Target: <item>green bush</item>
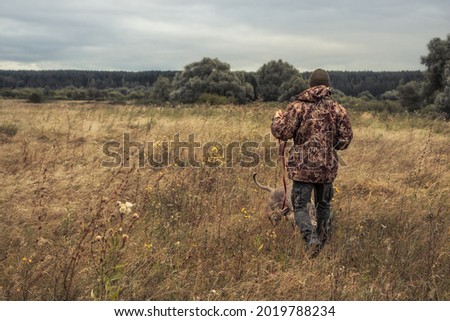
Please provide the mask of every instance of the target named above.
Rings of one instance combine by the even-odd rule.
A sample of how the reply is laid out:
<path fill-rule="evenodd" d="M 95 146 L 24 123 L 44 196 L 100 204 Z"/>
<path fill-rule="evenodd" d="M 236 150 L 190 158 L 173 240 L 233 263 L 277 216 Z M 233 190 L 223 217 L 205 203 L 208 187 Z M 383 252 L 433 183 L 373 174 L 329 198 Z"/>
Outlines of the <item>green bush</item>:
<path fill-rule="evenodd" d="M 380 96 L 381 99 L 384 100 L 396 101 L 399 100 L 399 94 L 397 90 L 395 89 L 393 90 L 391 90 L 387 91 Z"/>
<path fill-rule="evenodd" d="M 230 103 L 230 101 L 227 97 L 218 95 L 216 94 L 204 93 L 200 95 L 197 101 L 199 103 L 211 105 L 223 105 L 229 103 Z"/>
<path fill-rule="evenodd" d="M 41 103 L 43 102 L 43 98 L 41 94 L 34 92 L 29 95 L 28 100 L 31 103 Z"/>
<path fill-rule="evenodd" d="M 373 100 L 367 101 L 361 98 L 349 97 L 344 98 L 341 102 L 347 109 L 351 110 L 364 112 L 391 113 L 401 113 L 405 112 L 405 108 L 397 101 L 385 101 Z"/>
<path fill-rule="evenodd" d="M 413 112 L 420 109 L 422 106 L 421 88 L 421 84 L 415 81 L 411 81 L 403 85 L 401 85 L 397 88 L 401 105 L 409 112 Z"/>
<path fill-rule="evenodd" d="M 277 61 L 273 60 L 265 64 L 257 70 L 256 75 L 258 86 L 258 91 L 261 97 L 265 101 L 288 101 L 293 96 L 299 93 L 308 87 L 306 82 L 296 68 L 288 63 L 281 60 L 281 59 Z"/>
<path fill-rule="evenodd" d="M 376 98 L 369 92 L 371 91 L 366 90 L 358 94 L 358 98 L 360 98 L 366 101 L 374 100 Z"/>

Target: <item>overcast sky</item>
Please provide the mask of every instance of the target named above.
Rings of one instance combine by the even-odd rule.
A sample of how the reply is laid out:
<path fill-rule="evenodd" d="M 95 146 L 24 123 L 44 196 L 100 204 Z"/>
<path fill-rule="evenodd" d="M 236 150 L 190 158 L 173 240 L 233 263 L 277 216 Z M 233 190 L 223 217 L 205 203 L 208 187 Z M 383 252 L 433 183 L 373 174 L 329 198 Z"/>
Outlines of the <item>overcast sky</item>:
<path fill-rule="evenodd" d="M 216 0 L 161 0 L 0 0 L 0 69 L 57 69 L 124 70 L 136 71 L 149 70 L 181 70 L 185 65 L 206 57 L 217 58 L 230 64 L 233 70 L 255 71 L 263 64 L 271 60 L 281 59 L 290 63 L 301 71 L 308 71 L 320 67 L 332 70 L 413 70 L 423 69 L 419 57 L 427 53 L 426 45 L 434 37 L 445 38 L 450 31 L 450 0 L 444 0 L 380 0 L 313 1 L 289 0 L 272 1 Z"/>

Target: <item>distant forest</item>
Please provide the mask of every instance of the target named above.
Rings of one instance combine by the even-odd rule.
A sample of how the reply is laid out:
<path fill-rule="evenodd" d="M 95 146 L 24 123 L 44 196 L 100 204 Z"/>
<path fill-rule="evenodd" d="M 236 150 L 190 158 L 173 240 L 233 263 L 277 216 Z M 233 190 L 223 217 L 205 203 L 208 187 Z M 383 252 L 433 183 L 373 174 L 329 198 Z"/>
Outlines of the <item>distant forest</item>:
<path fill-rule="evenodd" d="M 136 72 L 114 71 L 93 71 L 71 70 L 27 71 L 14 71 L 0 70 L 0 89 L 39 88 L 47 88 L 53 90 L 62 89 L 66 87 L 102 89 L 122 88 L 151 87 L 155 83 L 159 76 L 163 76 L 172 80 L 179 71 L 148 71 Z M 413 81 L 423 81 L 423 73 L 418 71 L 379 72 L 369 71 L 329 71 L 332 87 L 341 91 L 345 94 L 351 96 L 358 96 L 361 92 L 369 91 L 374 97 L 379 97 L 386 92 L 395 89 L 400 85 Z M 310 72 L 300 73 L 305 80 L 309 79 Z M 245 72 L 250 77 L 254 76 L 255 72 Z"/>
<path fill-rule="evenodd" d="M 380 97 L 385 92 L 395 89 L 400 85 L 413 81 L 422 81 L 424 77 L 423 72 L 419 71 L 380 72 L 366 71 L 357 72 L 337 71 L 329 71 L 332 88 L 333 87 L 350 96 L 357 96 L 364 91 L 368 91 L 376 97 Z M 303 77 L 308 80 L 310 73 L 303 73 Z"/>
<path fill-rule="evenodd" d="M 127 88 L 133 88 L 138 86 L 151 87 L 160 75 L 170 78 L 173 78 L 177 72 L 175 71 L 148 71 L 136 72 L 114 71 L 93 71 L 71 70 L 57 70 L 27 71 L 23 70 L 17 71 L 10 71 L 0 70 L 0 88 L 42 88 L 47 87 L 54 90 L 72 86 L 78 88 L 90 88 L 105 89 L 126 87 Z"/>

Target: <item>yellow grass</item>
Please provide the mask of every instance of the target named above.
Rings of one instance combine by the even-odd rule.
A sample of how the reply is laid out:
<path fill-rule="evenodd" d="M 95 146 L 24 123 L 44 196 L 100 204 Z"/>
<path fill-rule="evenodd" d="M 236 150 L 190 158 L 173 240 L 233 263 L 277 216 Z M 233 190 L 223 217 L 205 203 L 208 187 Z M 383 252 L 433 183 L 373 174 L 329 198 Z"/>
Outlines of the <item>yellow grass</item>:
<path fill-rule="evenodd" d="M 341 168 L 335 185 L 338 189 L 333 206 L 335 220 L 332 240 L 314 260 L 307 257 L 298 230 L 285 220 L 274 228 L 267 218 L 266 205 L 267 192 L 257 189 L 250 178 L 255 170 L 262 182 L 280 185 L 280 169 L 261 165 L 254 168 L 193 167 L 137 168 L 138 155 L 131 155 L 131 167 L 103 168 L 102 145 L 111 140 L 122 141 L 123 133 L 129 133 L 132 141 L 161 143 L 178 133 L 183 141 L 193 132 L 197 141 L 240 142 L 251 140 L 261 142 L 269 127 L 272 115 L 279 106 L 256 104 L 244 107 L 230 106 L 217 107 L 199 106 L 178 108 L 162 107 L 119 106 L 63 102 L 35 105 L 17 101 L 0 100 L 0 126 L 17 126 L 17 133 L 1 132 L 0 251 L 0 299 L 5 300 L 364 300 L 450 300 L 449 220 L 450 168 L 448 159 L 450 148 L 450 125 L 442 121 L 421 119 L 417 116 L 378 116 L 366 113 L 351 112 L 355 138 L 348 150 L 340 153 L 347 165 Z M 135 203 L 130 213 L 119 213 L 118 201 Z M 221 157 L 212 152 L 208 157 L 221 161 Z"/>

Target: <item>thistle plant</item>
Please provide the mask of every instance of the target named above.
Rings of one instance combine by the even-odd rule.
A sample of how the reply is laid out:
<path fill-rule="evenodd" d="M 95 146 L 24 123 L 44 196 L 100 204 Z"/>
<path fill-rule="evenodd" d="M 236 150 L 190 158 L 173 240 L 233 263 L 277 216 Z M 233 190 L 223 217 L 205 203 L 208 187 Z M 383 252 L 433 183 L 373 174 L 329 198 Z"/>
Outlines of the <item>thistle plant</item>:
<path fill-rule="evenodd" d="M 133 227 L 135 223 L 139 218 L 139 213 L 132 214 L 134 204 L 127 202 L 123 203 L 119 201 L 117 203 L 118 207 L 117 211 L 106 217 L 103 220 L 99 225 L 95 236 L 91 242 L 91 250 L 95 268 L 96 276 L 96 283 L 94 287 L 91 291 L 91 297 L 96 300 L 118 300 L 120 295 L 121 289 L 120 284 L 124 266 L 124 256 L 126 247 Z"/>

